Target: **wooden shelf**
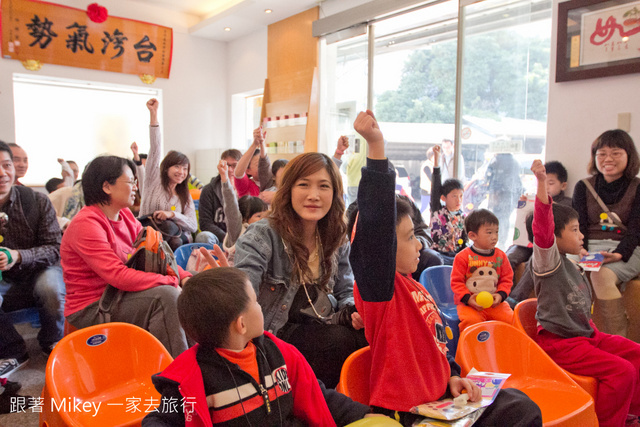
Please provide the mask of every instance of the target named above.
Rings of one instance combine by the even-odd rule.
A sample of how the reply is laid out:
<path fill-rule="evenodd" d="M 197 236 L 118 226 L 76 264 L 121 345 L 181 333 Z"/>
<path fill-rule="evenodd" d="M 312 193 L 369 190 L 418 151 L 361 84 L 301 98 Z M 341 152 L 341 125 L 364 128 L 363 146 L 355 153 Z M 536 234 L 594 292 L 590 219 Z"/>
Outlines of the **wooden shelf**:
<path fill-rule="evenodd" d="M 267 117 L 271 117 L 289 115 L 292 119 L 294 114 L 308 113 L 307 125 L 282 126 L 267 129 L 266 143 L 285 141 L 286 142 L 303 140 L 305 152 L 317 151 L 318 116 L 318 64 L 317 60 L 319 41 L 311 35 L 312 22 L 319 18 L 319 8 L 315 7 L 306 11 L 270 25 L 268 29 L 268 76 L 265 82 L 261 122 Z M 279 154 L 269 153 L 271 159 L 281 158 L 292 159 L 301 153 L 287 153 Z"/>

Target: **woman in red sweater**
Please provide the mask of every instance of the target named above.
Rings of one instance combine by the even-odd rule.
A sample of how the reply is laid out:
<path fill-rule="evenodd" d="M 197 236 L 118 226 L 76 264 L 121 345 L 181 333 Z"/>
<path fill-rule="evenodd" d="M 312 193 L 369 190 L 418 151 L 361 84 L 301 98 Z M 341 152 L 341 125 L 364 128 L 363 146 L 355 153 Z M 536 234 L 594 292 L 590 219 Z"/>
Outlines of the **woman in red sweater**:
<path fill-rule="evenodd" d="M 132 323 L 149 331 L 161 341 L 174 358 L 188 348 L 187 342 L 178 320 L 176 303 L 179 292 L 178 288 L 191 275 L 179 268 L 179 277 L 149 273 L 128 268 L 125 263 L 134 250 L 133 244 L 142 227 L 129 209 L 134 203 L 137 184 L 135 176 L 135 165 L 129 160 L 114 156 L 101 156 L 92 161 L 83 175 L 82 184 L 86 205 L 74 218 L 64 234 L 61 245 L 61 261 L 67 294 L 64 314 L 68 322 L 78 329 L 104 322 L 104 318 L 98 312 L 99 302 L 111 287 L 124 291 L 116 295 L 110 306 L 111 321 Z"/>

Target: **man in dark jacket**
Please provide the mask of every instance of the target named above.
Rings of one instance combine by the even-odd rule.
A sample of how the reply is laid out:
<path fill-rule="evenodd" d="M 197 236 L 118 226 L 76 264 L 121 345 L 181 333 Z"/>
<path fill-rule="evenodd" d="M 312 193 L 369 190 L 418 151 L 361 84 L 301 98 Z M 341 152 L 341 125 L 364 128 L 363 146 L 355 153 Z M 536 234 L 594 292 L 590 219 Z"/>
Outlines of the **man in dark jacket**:
<path fill-rule="evenodd" d="M 223 242 L 226 234 L 226 227 L 220 175 L 211 179 L 210 183 L 203 187 L 199 201 L 199 220 L 201 232 L 196 237 L 196 242 L 216 244 Z M 242 154 L 238 149 L 230 149 L 223 152 L 221 156 L 221 160 L 225 160 L 229 169 L 229 178 L 233 179 L 233 172 Z"/>

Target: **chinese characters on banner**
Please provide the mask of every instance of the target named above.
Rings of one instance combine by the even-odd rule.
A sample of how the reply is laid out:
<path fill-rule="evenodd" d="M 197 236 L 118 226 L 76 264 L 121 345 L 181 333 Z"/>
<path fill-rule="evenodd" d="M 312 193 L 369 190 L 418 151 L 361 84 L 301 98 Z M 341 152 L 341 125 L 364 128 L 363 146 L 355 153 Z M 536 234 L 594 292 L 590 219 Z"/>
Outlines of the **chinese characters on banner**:
<path fill-rule="evenodd" d="M 2 57 L 24 61 L 34 59 L 46 63 L 118 72 L 138 75 L 145 74 L 165 78 L 169 78 L 172 56 L 172 28 L 116 17 L 109 17 L 105 22 L 97 23 L 90 20 L 85 10 L 36 1 L 16 0 L 2 0 Z"/>
<path fill-rule="evenodd" d="M 580 36 L 581 41 L 580 66 L 603 63 L 640 57 L 640 1 L 637 1 L 588 13 L 583 14 Z"/>

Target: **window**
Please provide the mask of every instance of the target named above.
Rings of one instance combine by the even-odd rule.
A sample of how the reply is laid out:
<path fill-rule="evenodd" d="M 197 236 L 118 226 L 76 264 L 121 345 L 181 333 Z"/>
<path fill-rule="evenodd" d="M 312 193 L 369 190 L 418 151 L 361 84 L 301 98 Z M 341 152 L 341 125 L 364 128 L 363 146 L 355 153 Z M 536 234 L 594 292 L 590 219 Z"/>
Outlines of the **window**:
<path fill-rule="evenodd" d="M 132 142 L 137 141 L 140 153 L 147 153 L 149 148 L 149 114 L 145 104 L 152 97 L 160 99 L 162 109 L 162 90 L 65 79 L 35 77 L 30 75 L 14 74 L 13 82 L 16 142 L 24 148 L 29 158 L 29 168 L 25 177 L 20 180 L 26 185 L 41 186 L 52 177 L 60 177 L 61 173 L 57 158 L 76 161 L 82 171 L 86 164 L 98 155 L 107 153 L 124 157 L 132 157 L 130 146 Z"/>
<path fill-rule="evenodd" d="M 501 220 L 500 247 L 504 249 L 511 244 L 517 199 L 522 193 L 536 190 L 533 177 L 528 170 L 534 157 L 541 157 L 544 150 L 549 72 L 552 2 L 548 0 L 483 0 L 460 7 L 458 1 L 447 0 L 370 21 L 369 34 L 322 46 L 323 81 L 322 104 L 329 111 L 321 116 L 321 127 L 326 134 L 327 152 L 333 153 L 338 134 L 353 133 L 351 119 L 346 127 L 338 119 L 341 106 L 352 105 L 356 113 L 371 103 L 387 142 L 387 154 L 400 173 L 404 191 L 410 193 L 427 220 L 430 185 L 424 172 L 429 149 L 447 139 L 454 143 L 445 147 L 451 170 L 444 177 L 458 177 L 466 185 L 464 209 L 491 208 Z M 366 73 L 369 61 L 373 61 L 373 100 L 367 100 Z M 357 70 L 360 78 L 348 82 L 342 70 Z M 373 38 L 375 57 L 367 58 L 367 42 Z M 457 176 L 453 170 L 454 156 L 458 156 Z M 512 170 L 510 177 L 493 171 Z M 497 182 L 509 182 L 509 187 L 499 187 Z"/>

